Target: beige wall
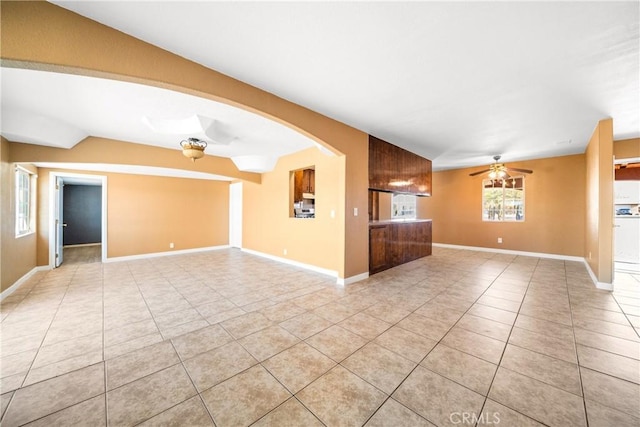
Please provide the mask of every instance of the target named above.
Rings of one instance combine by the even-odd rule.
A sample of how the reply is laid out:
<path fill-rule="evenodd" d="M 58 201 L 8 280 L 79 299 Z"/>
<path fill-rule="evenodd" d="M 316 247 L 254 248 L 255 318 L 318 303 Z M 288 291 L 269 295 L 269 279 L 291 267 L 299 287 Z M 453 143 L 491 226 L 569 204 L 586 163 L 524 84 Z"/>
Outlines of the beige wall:
<path fill-rule="evenodd" d="M 342 202 L 342 193 L 340 189 L 340 178 L 345 167 L 343 156 L 327 156 L 314 147 L 300 152 L 280 158 L 273 172 L 263 174 L 262 184 L 244 183 L 243 188 L 243 248 L 252 250 L 338 272 L 343 277 L 342 247 L 339 237 L 343 222 L 337 216 L 331 219 L 331 211 L 338 212 Z M 290 218 L 290 172 L 294 170 L 315 165 L 315 219 Z M 366 211 L 362 215 L 367 218 Z"/>
<path fill-rule="evenodd" d="M 624 140 L 614 141 L 613 148 L 613 152 L 616 159 L 640 158 L 640 138 L 636 138 L 634 139 L 628 139 Z"/>
<path fill-rule="evenodd" d="M 36 233 L 18 238 L 15 237 L 15 183 L 14 164 L 9 162 L 10 154 L 10 143 L 5 138 L 0 138 L 0 241 L 0 283 L 1 291 L 7 289 L 36 266 Z"/>
<path fill-rule="evenodd" d="M 366 214 L 368 202 L 368 135 L 353 128 L 249 85 L 197 64 L 47 2 L 0 2 L 1 36 L 3 65 L 26 68 L 36 68 L 51 71 L 68 72 L 141 83 L 168 88 L 241 107 L 282 123 L 312 138 L 335 152 L 344 156 L 345 167 L 338 177 L 340 198 L 337 220 L 341 221 L 337 235 L 331 237 L 339 241 L 343 276 L 349 277 L 368 272 L 368 218 Z M 364 214 L 357 216 L 352 215 L 354 207 Z"/>
<path fill-rule="evenodd" d="M 217 246 L 228 244 L 229 205 L 229 182 L 110 173 L 95 173 L 79 171 L 63 171 L 40 168 L 39 173 L 39 199 L 42 207 L 39 211 L 38 224 L 37 265 L 49 265 L 49 228 L 50 172 L 74 173 L 107 176 L 107 245 L 109 258 Z M 168 248 L 171 241 L 176 246 L 172 249 Z"/>
<path fill-rule="evenodd" d="M 442 171 L 433 173 L 433 196 L 418 199 L 418 212 L 420 217 L 433 219 L 433 242 L 448 244 L 533 252 L 583 257 L 584 243 L 585 172 L 585 155 L 574 155 L 521 162 L 509 162 L 508 166 L 534 170 L 533 174 L 525 176 L 525 221 L 520 223 L 504 222 L 482 222 L 482 176 L 470 177 L 470 173 L 480 168 L 474 168 Z M 497 243 L 498 236 L 504 240 L 502 244 Z"/>
<path fill-rule="evenodd" d="M 586 151 L 586 178 L 587 182 L 586 193 L 585 224 L 584 234 L 585 238 L 584 256 L 598 281 L 602 283 L 611 284 L 613 280 L 613 197 L 614 174 L 613 151 L 613 119 L 606 119 L 599 122 L 594 131 Z"/>

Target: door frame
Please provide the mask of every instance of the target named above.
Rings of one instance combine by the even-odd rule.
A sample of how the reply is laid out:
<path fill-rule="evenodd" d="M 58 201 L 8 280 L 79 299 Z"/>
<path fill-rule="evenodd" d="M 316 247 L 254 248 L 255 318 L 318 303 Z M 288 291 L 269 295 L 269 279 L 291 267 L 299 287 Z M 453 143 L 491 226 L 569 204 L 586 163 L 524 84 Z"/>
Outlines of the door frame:
<path fill-rule="evenodd" d="M 49 267 L 55 269 L 56 237 L 56 226 L 55 222 L 56 216 L 56 183 L 58 177 L 79 179 L 99 183 L 101 187 L 101 199 L 102 203 L 101 224 L 101 243 L 102 247 L 101 256 L 101 262 L 105 262 L 107 258 L 107 177 L 102 175 L 80 174 L 76 173 L 56 171 L 49 173 L 49 222 Z M 58 208 L 62 210 L 62 205 Z"/>

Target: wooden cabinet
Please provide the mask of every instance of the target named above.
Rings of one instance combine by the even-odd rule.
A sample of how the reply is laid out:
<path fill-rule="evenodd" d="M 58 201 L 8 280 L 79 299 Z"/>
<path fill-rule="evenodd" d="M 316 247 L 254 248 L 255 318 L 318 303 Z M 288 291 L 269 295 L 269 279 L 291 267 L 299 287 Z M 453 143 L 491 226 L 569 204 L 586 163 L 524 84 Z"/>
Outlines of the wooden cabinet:
<path fill-rule="evenodd" d="M 307 193 L 311 193 L 314 194 L 315 192 L 315 170 L 313 169 L 306 169 L 304 170 L 303 171 L 303 192 Z"/>
<path fill-rule="evenodd" d="M 431 196 L 431 178 L 432 170 L 431 161 L 401 148 L 374 137 L 370 135 L 369 140 L 369 188 L 373 190 L 401 193 L 410 193 L 423 196 Z"/>
<path fill-rule="evenodd" d="M 425 256 L 432 255 L 432 221 L 416 221 L 414 222 L 382 223 L 370 225 L 370 242 L 369 273 L 373 274 L 395 266 L 403 264 Z"/>
<path fill-rule="evenodd" d="M 303 185 L 303 170 L 296 170 L 294 173 L 294 202 L 297 202 L 302 201 Z"/>
<path fill-rule="evenodd" d="M 298 202 L 303 200 L 303 193 L 315 194 L 315 169 L 300 169 L 293 172 L 294 176 L 294 202 Z"/>
<path fill-rule="evenodd" d="M 388 269 L 389 268 L 388 264 L 387 243 L 389 239 L 388 232 L 389 234 L 389 226 L 385 225 L 378 226 L 371 226 L 369 231 L 370 235 L 370 251 L 369 266 L 370 274 Z"/>

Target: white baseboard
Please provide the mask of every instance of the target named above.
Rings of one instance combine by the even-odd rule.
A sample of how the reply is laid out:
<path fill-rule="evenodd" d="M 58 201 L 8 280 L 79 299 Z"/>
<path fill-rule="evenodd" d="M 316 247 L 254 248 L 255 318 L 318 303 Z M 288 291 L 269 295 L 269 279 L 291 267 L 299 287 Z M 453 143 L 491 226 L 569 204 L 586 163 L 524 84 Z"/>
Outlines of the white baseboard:
<path fill-rule="evenodd" d="M 181 250 L 163 252 L 151 253 L 127 256 L 106 258 L 103 262 L 107 263 L 138 260 L 160 257 L 166 256 L 181 255 L 202 252 L 225 249 L 227 249 L 231 246 L 227 245 L 216 246 Z"/>
<path fill-rule="evenodd" d="M 332 277 L 336 277 L 339 282 L 338 274 L 337 271 L 331 270 L 300 262 L 285 258 L 279 257 L 265 253 L 249 249 L 243 248 L 242 247 L 241 251 L 254 255 L 269 259 L 275 261 L 294 266 L 302 268 L 322 274 Z"/>
<path fill-rule="evenodd" d="M 604 290 L 613 291 L 614 289 L 613 284 L 611 283 L 599 282 L 595 274 L 591 268 L 586 258 L 583 258 L 583 261 L 592 281 L 596 287 L 596 288 Z"/>
<path fill-rule="evenodd" d="M 337 283 L 342 286 L 344 286 L 363 280 L 367 279 L 369 276 L 369 272 L 365 272 L 357 275 L 346 278 L 339 278 L 337 279 Z"/>
<path fill-rule="evenodd" d="M 526 256 L 550 259 L 566 260 L 569 261 L 583 262 L 584 258 L 582 257 L 554 254 L 531 252 L 490 248 L 470 246 L 455 245 L 438 243 L 433 243 L 432 246 L 437 247 L 478 251 L 483 252 L 491 252 L 514 255 Z"/>
<path fill-rule="evenodd" d="M 591 269 L 587 261 L 584 257 L 571 256 L 555 254 L 541 253 L 521 251 L 499 249 L 479 247 L 445 244 L 437 243 L 433 243 L 433 247 L 439 247 L 457 249 L 471 250 L 485 252 L 492 252 L 506 254 L 552 259 L 580 262 L 584 264 L 595 286 L 599 289 L 613 291 L 613 284 L 598 281 L 597 278 Z"/>
<path fill-rule="evenodd" d="M 45 271 L 50 270 L 50 266 L 37 266 L 24 275 L 8 288 L 3 291 L 0 295 L 0 301 L 4 300 L 5 298 L 9 296 L 14 292 L 34 274 L 39 271 Z"/>

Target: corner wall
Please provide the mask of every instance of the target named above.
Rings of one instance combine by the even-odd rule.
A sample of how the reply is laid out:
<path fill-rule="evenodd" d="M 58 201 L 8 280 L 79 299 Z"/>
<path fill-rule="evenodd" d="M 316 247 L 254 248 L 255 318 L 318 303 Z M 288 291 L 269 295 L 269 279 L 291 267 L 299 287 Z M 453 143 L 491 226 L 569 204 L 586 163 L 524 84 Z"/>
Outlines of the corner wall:
<path fill-rule="evenodd" d="M 10 143 L 0 136 L 0 255 L 0 291 L 6 290 L 22 277 L 36 267 L 36 233 L 18 238 L 15 237 L 15 183 L 14 164 L 9 162 Z"/>
<path fill-rule="evenodd" d="M 243 248 L 337 272 L 339 277 L 344 277 L 342 258 L 344 254 L 340 240 L 335 237 L 341 234 L 344 221 L 339 215 L 343 194 L 340 188 L 340 177 L 344 172 L 344 156 L 329 157 L 314 147 L 294 154 L 281 157 L 272 172 L 262 174 L 262 184 L 243 183 Z M 315 165 L 315 219 L 290 218 L 290 171 Z M 332 209 L 335 216 L 331 217 Z"/>
<path fill-rule="evenodd" d="M 586 193 L 585 226 L 585 245 L 583 255 L 596 278 L 600 284 L 611 285 L 613 281 L 613 231 L 614 217 L 613 188 L 614 184 L 613 131 L 613 119 L 606 119 L 599 122 L 593 133 L 586 150 L 586 178 L 587 182 Z"/>
<path fill-rule="evenodd" d="M 418 215 L 423 218 L 431 218 L 433 222 L 433 242 L 447 244 L 582 257 L 584 252 L 585 165 L 585 155 L 574 155 L 519 162 L 507 162 L 508 166 L 533 170 L 533 174 L 525 175 L 525 222 L 487 222 L 482 220 L 482 176 L 470 177 L 470 173 L 477 171 L 480 167 L 433 172 L 433 192 L 431 197 L 418 198 Z M 498 236 L 504 240 L 502 244 L 497 243 Z"/>

